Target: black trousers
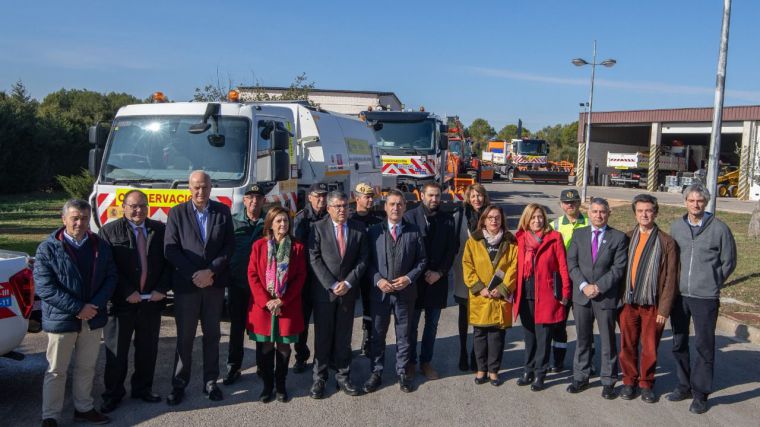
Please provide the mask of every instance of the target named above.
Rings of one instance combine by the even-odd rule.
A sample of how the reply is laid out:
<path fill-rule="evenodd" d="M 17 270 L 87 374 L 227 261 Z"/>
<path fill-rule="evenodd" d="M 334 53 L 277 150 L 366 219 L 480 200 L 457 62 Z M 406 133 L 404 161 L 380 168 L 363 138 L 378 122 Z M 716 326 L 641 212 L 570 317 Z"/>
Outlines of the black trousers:
<path fill-rule="evenodd" d="M 491 373 L 498 373 L 501 367 L 506 330 L 496 327 L 482 327 L 474 326 L 473 345 L 478 371 L 485 371 Z"/>
<path fill-rule="evenodd" d="M 244 351 L 244 343 L 245 329 L 248 317 L 249 306 L 251 299 L 251 294 L 250 289 L 232 285 L 228 287 L 228 313 L 230 321 L 230 332 L 227 363 L 228 370 L 240 370 L 242 366 Z"/>
<path fill-rule="evenodd" d="M 173 379 L 172 386 L 176 389 L 183 389 L 189 384 L 191 373 L 193 344 L 198 323 L 200 321 L 203 335 L 202 339 L 203 353 L 203 380 L 204 384 L 217 381 L 219 374 L 219 356 L 220 326 L 225 292 L 223 288 L 208 287 L 189 293 L 180 293 L 175 295 L 175 317 L 177 328 L 177 338 Z"/>
<path fill-rule="evenodd" d="M 557 324 L 535 324 L 535 300 L 522 299 L 520 306 L 519 315 L 524 331 L 525 350 L 524 367 L 526 373 L 533 373 L 538 377 L 545 377 L 549 365 L 549 361 L 551 346 L 552 333 Z"/>
<path fill-rule="evenodd" d="M 355 293 L 350 297 L 339 297 L 332 301 L 319 301 L 314 304 L 315 341 L 314 348 L 315 353 L 313 371 L 313 380 L 328 380 L 328 365 L 332 360 L 337 371 L 336 380 L 345 381 L 349 379 L 352 354 L 351 345 L 355 302 L 356 298 Z"/>
<path fill-rule="evenodd" d="M 367 277 L 363 277 L 360 283 L 360 287 L 362 307 L 362 327 L 363 333 L 362 344 L 362 348 L 368 355 L 369 342 L 372 329 L 372 317 L 370 311 L 370 298 L 372 290 L 372 286 L 371 280 Z"/>
<path fill-rule="evenodd" d="M 162 311 L 165 305 L 164 301 L 157 302 L 143 301 L 128 307 L 112 307 L 108 322 L 104 328 L 104 337 L 106 352 L 106 360 L 104 376 L 105 389 L 102 397 L 117 400 L 122 399 L 126 393 L 124 385 L 128 370 L 128 360 L 131 343 L 134 334 L 134 372 L 131 378 L 131 392 L 133 396 L 152 391 L 152 387 L 157 355 Z"/>
<path fill-rule="evenodd" d="M 671 324 L 673 332 L 673 353 L 676 363 L 676 369 L 679 382 L 678 388 L 684 391 L 691 390 L 696 399 L 706 400 L 713 389 L 713 380 L 715 345 L 715 332 L 720 303 L 718 299 L 701 299 L 682 296 L 677 296 L 671 312 Z M 695 354 L 693 368 L 691 364 L 689 348 L 689 329 L 692 318 L 694 323 L 695 341 Z"/>
<path fill-rule="evenodd" d="M 289 344 L 271 343 L 258 343 L 262 345 L 256 347 L 261 349 L 260 363 L 258 369 L 259 375 L 262 379 L 264 390 L 271 392 L 272 388 L 276 388 L 277 392 L 285 392 L 285 386 L 291 350 Z"/>
<path fill-rule="evenodd" d="M 298 342 L 294 344 L 296 362 L 297 361 L 306 363 L 310 357 L 311 353 L 307 343 L 309 332 L 309 325 L 313 310 L 313 299 L 310 285 L 311 279 L 310 275 L 308 275 L 302 291 L 302 312 L 305 325 L 303 332 L 299 336 Z"/>
<path fill-rule="evenodd" d="M 467 341 L 469 325 L 469 303 L 468 299 L 455 296 L 453 297 L 458 306 L 458 334 L 460 349 L 460 358 L 467 357 L 468 352 L 467 349 Z M 470 350 L 471 356 L 474 360 L 474 351 Z"/>

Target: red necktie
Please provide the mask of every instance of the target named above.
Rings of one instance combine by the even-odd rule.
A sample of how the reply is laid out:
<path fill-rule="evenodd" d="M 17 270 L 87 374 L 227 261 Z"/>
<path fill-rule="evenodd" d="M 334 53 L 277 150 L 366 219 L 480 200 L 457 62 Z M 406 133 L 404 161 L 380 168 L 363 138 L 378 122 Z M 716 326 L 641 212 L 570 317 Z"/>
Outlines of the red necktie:
<path fill-rule="evenodd" d="M 137 245 L 138 253 L 140 260 L 141 267 L 140 286 L 140 293 L 143 293 L 147 278 L 147 246 L 146 239 L 144 233 L 144 229 L 141 227 L 137 227 Z"/>
<path fill-rule="evenodd" d="M 337 239 L 339 248 L 340 256 L 344 257 L 346 250 L 346 246 L 344 234 L 344 226 L 343 224 L 339 224 L 338 226 L 337 224 Z"/>
<path fill-rule="evenodd" d="M 397 225 L 392 225 L 391 230 L 391 235 L 394 241 L 394 243 L 397 239 Z"/>

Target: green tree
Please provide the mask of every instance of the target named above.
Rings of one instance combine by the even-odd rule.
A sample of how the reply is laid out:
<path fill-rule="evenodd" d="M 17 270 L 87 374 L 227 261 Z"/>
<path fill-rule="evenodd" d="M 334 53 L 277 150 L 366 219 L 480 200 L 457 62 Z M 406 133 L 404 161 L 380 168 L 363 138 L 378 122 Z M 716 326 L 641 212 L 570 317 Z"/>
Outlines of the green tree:
<path fill-rule="evenodd" d="M 518 138 L 517 133 L 518 135 L 518 126 L 514 124 L 510 124 L 503 127 L 497 134 L 497 138 L 508 141 L 512 139 Z M 522 130 L 522 137 L 530 137 L 531 133 L 528 129 L 523 127 Z"/>
<path fill-rule="evenodd" d="M 12 86 L 11 96 L 0 91 L 0 182 L 6 183 L 0 189 L 4 193 L 15 193 L 37 189 L 45 181 L 45 171 L 47 154 L 44 148 L 45 141 L 41 136 L 39 130 L 40 124 L 36 117 L 38 103 L 29 96 L 23 83 L 19 81 Z"/>
<path fill-rule="evenodd" d="M 477 117 L 467 129 L 467 133 L 473 142 L 473 151 L 479 156 L 488 140 L 492 138 L 496 133 L 493 127 L 489 124 L 487 120 Z"/>
<path fill-rule="evenodd" d="M 578 121 L 568 124 L 557 124 L 553 126 L 547 126 L 536 132 L 535 137 L 539 139 L 545 139 L 550 145 L 550 151 L 549 156 L 550 160 L 556 161 L 563 160 L 577 162 L 577 155 L 578 143 L 577 139 L 578 125 Z"/>
<path fill-rule="evenodd" d="M 313 90 L 315 86 L 315 82 L 309 82 L 306 73 L 302 72 L 300 75 L 296 76 L 287 89 L 279 96 L 275 95 L 273 96 L 266 93 L 263 87 L 258 82 L 253 86 L 254 93 L 253 100 L 258 101 L 283 100 L 308 100 L 308 96 L 311 90 Z M 308 102 L 312 105 L 317 105 L 311 101 Z"/>

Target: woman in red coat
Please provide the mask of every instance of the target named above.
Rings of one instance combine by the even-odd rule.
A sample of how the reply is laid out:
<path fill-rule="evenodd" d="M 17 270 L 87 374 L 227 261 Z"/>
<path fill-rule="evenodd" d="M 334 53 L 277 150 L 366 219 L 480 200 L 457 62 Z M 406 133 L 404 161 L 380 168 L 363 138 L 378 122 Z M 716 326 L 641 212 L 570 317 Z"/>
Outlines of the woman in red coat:
<path fill-rule="evenodd" d="M 572 297 L 563 239 L 560 233 L 551 229 L 543 206 L 531 202 L 521 215 L 516 236 L 518 243 L 518 266 L 516 299 L 513 309 L 515 318 L 519 316 L 524 329 L 525 353 L 524 375 L 516 381 L 519 386 L 531 385 L 531 391 L 541 391 L 544 387 L 544 379 L 548 368 L 553 328 L 565 318 L 564 307 Z"/>
<path fill-rule="evenodd" d="M 259 401 L 267 403 L 273 400 L 273 388 L 276 388 L 276 400 L 283 402 L 289 401 L 285 386 L 285 382 L 291 350 L 290 344 L 296 342 L 304 326 L 301 304 L 301 293 L 306 277 L 306 257 L 304 245 L 290 236 L 291 222 L 288 211 L 280 207 L 274 207 L 267 212 L 264 224 L 263 237 L 253 244 L 248 269 L 249 285 L 251 289 L 253 301 L 249 309 L 247 329 L 251 338 L 261 344 L 261 357 L 258 369 L 264 385 Z"/>

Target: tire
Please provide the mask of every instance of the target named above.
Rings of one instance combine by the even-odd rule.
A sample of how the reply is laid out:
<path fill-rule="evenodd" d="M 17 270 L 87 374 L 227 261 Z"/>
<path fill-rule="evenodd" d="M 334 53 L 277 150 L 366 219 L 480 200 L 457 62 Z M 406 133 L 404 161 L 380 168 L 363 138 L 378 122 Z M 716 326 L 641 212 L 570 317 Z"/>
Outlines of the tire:
<path fill-rule="evenodd" d="M 510 169 L 507 173 L 507 178 L 506 178 L 508 182 L 513 182 L 514 176 L 514 169 Z"/>
<path fill-rule="evenodd" d="M 738 190 L 738 186 L 736 185 L 732 185 L 728 187 L 728 191 L 729 197 L 737 197 Z"/>
<path fill-rule="evenodd" d="M 729 193 L 728 194 L 728 189 L 726 185 L 722 184 L 720 185 L 718 185 L 717 190 L 719 196 L 722 197 L 727 197 Z"/>

